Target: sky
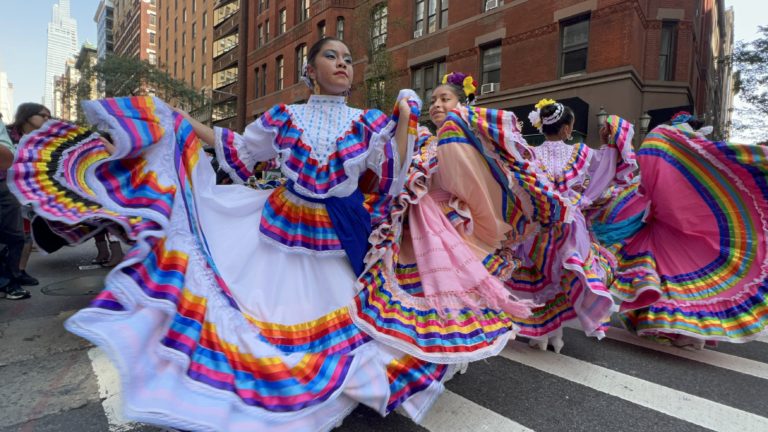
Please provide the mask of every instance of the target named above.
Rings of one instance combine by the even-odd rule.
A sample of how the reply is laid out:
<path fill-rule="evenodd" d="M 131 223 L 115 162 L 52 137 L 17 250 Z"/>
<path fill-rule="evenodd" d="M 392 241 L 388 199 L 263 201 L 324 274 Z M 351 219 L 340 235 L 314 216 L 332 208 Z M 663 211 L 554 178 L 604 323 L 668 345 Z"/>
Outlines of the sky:
<path fill-rule="evenodd" d="M 44 76 L 46 49 L 46 38 L 47 24 L 51 19 L 53 5 L 58 0 L 2 0 L 3 7 L 0 11 L 0 70 L 7 72 L 9 81 L 14 85 L 14 105 L 26 102 L 41 102 L 44 88 Z M 751 40 L 757 37 L 757 25 L 768 25 L 768 15 L 764 12 L 765 0 L 725 0 L 727 7 L 733 6 L 735 13 L 735 40 Z M 71 12 L 78 24 L 78 36 L 81 44 L 87 40 L 96 44 L 96 24 L 93 19 L 99 0 L 71 0 Z"/>

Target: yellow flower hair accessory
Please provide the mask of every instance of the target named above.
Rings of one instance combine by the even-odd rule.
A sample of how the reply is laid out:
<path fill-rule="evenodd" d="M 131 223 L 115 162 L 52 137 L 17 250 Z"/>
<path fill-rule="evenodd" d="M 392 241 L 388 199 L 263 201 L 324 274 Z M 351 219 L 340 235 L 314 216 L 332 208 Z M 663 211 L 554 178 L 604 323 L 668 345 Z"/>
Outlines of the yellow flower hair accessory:
<path fill-rule="evenodd" d="M 557 103 L 555 100 L 551 99 L 544 98 L 539 101 L 535 106 L 536 110 L 540 110 L 545 107 L 551 105 L 553 105 Z"/>
<path fill-rule="evenodd" d="M 477 83 L 475 79 L 471 76 L 460 72 L 453 72 L 443 76 L 441 84 L 450 84 L 461 88 L 466 96 L 471 99 L 474 94 L 475 96 L 477 89 Z"/>

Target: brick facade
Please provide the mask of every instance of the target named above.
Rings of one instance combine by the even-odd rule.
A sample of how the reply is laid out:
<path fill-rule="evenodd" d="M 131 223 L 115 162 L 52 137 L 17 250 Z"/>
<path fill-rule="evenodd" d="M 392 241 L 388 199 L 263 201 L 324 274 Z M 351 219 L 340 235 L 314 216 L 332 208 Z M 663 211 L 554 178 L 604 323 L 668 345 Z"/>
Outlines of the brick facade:
<path fill-rule="evenodd" d="M 396 89 L 414 87 L 414 74 L 424 65 L 444 63 L 446 71 L 460 71 L 471 74 L 481 81 L 483 49 L 501 45 L 501 72 L 497 90 L 479 96 L 478 105 L 515 110 L 521 117 L 539 98 L 548 97 L 573 101 L 582 120 L 576 124 L 592 143 L 597 140 L 597 113 L 601 106 L 636 123 L 645 111 L 652 116 L 652 125 L 668 119 L 674 110 L 686 108 L 715 121 L 720 101 L 712 100 L 714 77 L 725 74 L 715 64 L 718 34 L 729 29 L 717 20 L 723 13 L 722 0 L 507 0 L 495 8 L 485 12 L 484 1 L 449 1 L 447 20 L 435 26 L 434 31 L 415 35 L 417 0 L 312 0 L 310 19 L 298 23 L 296 9 L 301 0 L 269 0 L 269 8 L 257 14 L 259 0 L 251 0 L 247 71 L 247 115 L 249 121 L 276 103 L 288 103 L 305 100 L 310 93 L 296 79 L 296 47 L 303 43 L 309 46 L 318 39 L 317 24 L 324 20 L 327 34 L 334 35 L 336 18 L 342 15 L 346 20 L 346 40 L 356 60 L 353 104 L 367 106 L 365 78 L 370 78 L 366 45 L 370 32 L 360 28 L 376 4 L 387 4 L 388 16 L 386 48 L 391 60 L 391 70 L 383 85 Z M 563 76 L 561 72 L 561 50 L 564 25 L 577 17 L 588 17 L 586 69 Z M 664 23 L 673 28 L 672 67 L 667 78 L 660 76 L 660 56 Z M 277 56 L 283 56 L 285 76 L 283 91 L 276 90 L 275 68 Z M 275 32 L 279 9 L 287 9 L 287 32 L 278 36 Z M 269 41 L 258 46 L 258 29 L 268 18 L 271 23 Z M 266 90 L 257 92 L 255 68 L 259 68 L 260 80 L 265 64 L 267 73 Z"/>

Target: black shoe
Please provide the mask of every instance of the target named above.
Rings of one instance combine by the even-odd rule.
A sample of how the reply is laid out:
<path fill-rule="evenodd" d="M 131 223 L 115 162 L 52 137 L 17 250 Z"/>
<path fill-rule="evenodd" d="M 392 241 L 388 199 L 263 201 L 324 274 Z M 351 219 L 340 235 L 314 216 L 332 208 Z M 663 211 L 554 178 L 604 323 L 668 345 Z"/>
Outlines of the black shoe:
<path fill-rule="evenodd" d="M 32 295 L 26 290 L 20 287 L 18 283 L 11 283 L 6 289 L 5 298 L 9 300 L 17 300 L 29 298 Z"/>
<path fill-rule="evenodd" d="M 16 282 L 20 285 L 25 286 L 34 286 L 39 284 L 39 281 L 35 278 L 31 276 L 25 271 L 21 271 L 20 275 L 14 278 Z"/>

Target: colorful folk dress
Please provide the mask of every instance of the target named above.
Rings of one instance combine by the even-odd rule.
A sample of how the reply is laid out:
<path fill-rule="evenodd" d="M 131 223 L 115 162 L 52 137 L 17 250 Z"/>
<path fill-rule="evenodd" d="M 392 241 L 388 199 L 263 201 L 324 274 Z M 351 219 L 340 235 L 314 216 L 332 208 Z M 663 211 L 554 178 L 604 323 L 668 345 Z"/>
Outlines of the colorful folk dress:
<path fill-rule="evenodd" d="M 659 126 L 648 134 L 637 153 L 641 183 L 620 193 L 594 217 L 593 225 L 605 232 L 627 231 L 625 235 L 603 239 L 616 253 L 617 262 L 616 275 L 611 290 L 621 301 L 621 315 L 626 325 L 638 334 L 682 345 L 700 346 L 707 341 L 746 342 L 766 333 L 768 325 L 768 256 L 766 234 L 768 227 L 768 148 L 758 145 L 742 145 L 710 141 L 685 124 Z"/>
<path fill-rule="evenodd" d="M 521 328 L 520 334 L 532 338 L 543 338 L 558 331 L 568 321 L 575 320 L 588 335 L 600 338 L 604 335 L 603 326 L 614 310 L 614 302 L 608 288 L 611 282 L 614 264 L 611 254 L 596 241 L 590 229 L 587 216 L 593 208 L 632 184 L 637 162 L 631 146 L 632 125 L 616 118 L 615 133 L 611 144 L 600 149 L 593 149 L 584 144 L 569 145 L 561 141 L 554 142 L 546 141 L 539 146 L 531 147 L 538 165 L 548 179 L 547 183 L 573 207 L 569 220 L 542 230 L 519 247 L 515 253 L 523 261 L 506 283 L 515 295 L 538 304 L 531 316 L 516 322 Z"/>
<path fill-rule="evenodd" d="M 422 128 L 419 143 L 404 190 L 395 198 L 388 222 L 372 235 L 371 267 L 363 277 L 367 282 L 357 298 L 353 315 L 355 322 L 373 337 L 422 359 L 442 363 L 459 363 L 479 359 L 497 353 L 516 332 L 515 322 L 530 314 L 530 304 L 513 298 L 503 282 L 517 265 L 512 249 L 534 233 L 542 226 L 565 220 L 567 208 L 559 197 L 546 189 L 542 178 L 538 177 L 513 114 L 505 111 L 470 107 L 457 109 L 450 113 L 435 137 Z"/>
<path fill-rule="evenodd" d="M 12 172 L 17 195 L 47 218 L 72 225 L 93 219 L 115 221 L 136 244 L 106 279 L 106 289 L 66 323 L 68 329 L 94 342 L 108 353 L 121 375 L 125 417 L 182 430 L 208 431 L 311 431 L 332 429 L 361 402 L 385 415 L 399 406 L 418 422 L 437 397 L 455 367 L 425 362 L 373 339 L 355 324 L 347 308 L 358 292 L 356 269 L 362 269 L 369 231 L 387 195 L 402 188 L 408 163 L 401 170 L 392 138 L 398 117 L 347 107 L 343 98 L 312 96 L 306 105 L 275 106 L 247 127 L 243 136 L 217 128 L 217 158 L 236 181 L 244 182 L 256 162 L 277 159 L 287 183 L 269 191 L 237 185 L 215 185 L 215 174 L 188 122 L 157 99 L 136 97 L 86 102 L 84 109 L 90 123 L 112 135 L 117 151 L 110 156 L 97 134 L 53 120 L 25 139 Z M 356 186 L 364 170 L 376 173 L 379 200 L 369 200 Z M 415 104 L 409 121 L 414 131 L 419 108 Z"/>

